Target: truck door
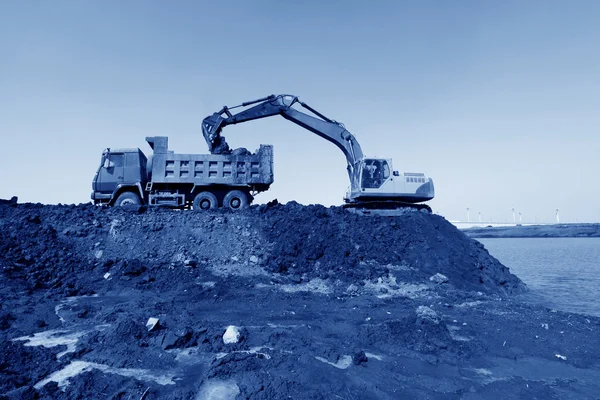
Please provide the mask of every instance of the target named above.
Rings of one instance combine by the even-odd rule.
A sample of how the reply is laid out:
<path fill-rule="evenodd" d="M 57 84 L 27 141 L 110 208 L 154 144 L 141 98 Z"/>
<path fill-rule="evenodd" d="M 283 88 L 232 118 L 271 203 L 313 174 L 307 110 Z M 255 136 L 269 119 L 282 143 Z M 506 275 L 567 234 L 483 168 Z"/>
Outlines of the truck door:
<path fill-rule="evenodd" d="M 111 153 L 107 157 L 105 164 L 100 168 L 97 191 L 104 193 L 113 193 L 117 185 L 123 183 L 124 179 L 124 164 L 125 154 Z"/>
<path fill-rule="evenodd" d="M 140 157 L 138 153 L 130 152 L 131 153 L 126 153 L 125 157 L 124 178 L 124 182 L 127 184 L 135 184 L 141 181 L 141 173 L 145 167 L 140 161 Z"/>

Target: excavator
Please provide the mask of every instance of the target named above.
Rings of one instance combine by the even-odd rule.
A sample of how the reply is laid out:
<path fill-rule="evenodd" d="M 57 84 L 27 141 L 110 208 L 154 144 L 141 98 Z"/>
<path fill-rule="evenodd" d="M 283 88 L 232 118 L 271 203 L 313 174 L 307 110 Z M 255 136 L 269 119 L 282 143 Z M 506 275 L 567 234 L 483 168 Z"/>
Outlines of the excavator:
<path fill-rule="evenodd" d="M 391 159 L 379 158 L 366 158 L 355 136 L 348 131 L 343 124 L 327 117 L 293 95 L 272 95 L 231 107 L 224 106 L 221 110 L 205 118 L 202 123 L 202 132 L 212 154 L 231 154 L 232 151 L 221 133 L 223 128 L 230 125 L 278 115 L 312 132 L 337 146 L 345 155 L 347 162 L 347 168 L 350 184 L 344 198 L 344 207 L 368 214 L 380 210 L 395 210 L 409 208 L 431 212 L 429 205 L 419 203 L 431 200 L 434 196 L 433 180 L 422 173 L 401 173 L 393 169 Z M 297 110 L 296 103 L 312 114 Z M 240 112 L 232 113 L 236 108 L 242 108 Z"/>

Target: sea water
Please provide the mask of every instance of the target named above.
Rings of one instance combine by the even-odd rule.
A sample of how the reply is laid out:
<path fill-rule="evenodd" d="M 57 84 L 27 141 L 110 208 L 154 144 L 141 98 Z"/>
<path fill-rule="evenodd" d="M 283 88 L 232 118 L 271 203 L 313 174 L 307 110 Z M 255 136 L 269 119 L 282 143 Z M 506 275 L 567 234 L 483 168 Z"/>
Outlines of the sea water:
<path fill-rule="evenodd" d="M 530 292 L 524 296 L 528 300 L 533 301 L 558 310 L 600 316 L 600 238 L 488 238 L 479 240 L 489 252 L 529 286 Z"/>

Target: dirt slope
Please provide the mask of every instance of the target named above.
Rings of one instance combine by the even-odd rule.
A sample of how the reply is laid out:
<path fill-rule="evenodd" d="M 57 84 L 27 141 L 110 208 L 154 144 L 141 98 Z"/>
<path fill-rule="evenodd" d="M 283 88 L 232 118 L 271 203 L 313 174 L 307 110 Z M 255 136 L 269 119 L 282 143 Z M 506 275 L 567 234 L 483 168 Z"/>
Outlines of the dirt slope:
<path fill-rule="evenodd" d="M 339 209 L 293 204 L 256 206 L 242 213 L 99 208 L 91 206 L 0 205 L 0 264 L 1 268 L 0 351 L 0 391 L 8 398 L 224 398 L 360 398 L 437 397 L 472 398 L 503 393 L 516 395 L 545 394 L 550 398 L 575 391 L 581 395 L 598 389 L 597 384 L 579 380 L 579 370 L 584 368 L 588 377 L 597 377 L 593 347 L 598 345 L 598 321 L 514 303 L 509 297 L 524 290 L 524 285 L 481 246 L 438 216 L 412 211 L 398 217 L 363 217 Z M 541 371 L 556 371 L 572 380 L 558 388 Z M 224 334 L 229 325 L 235 341 L 229 344 Z M 149 318 L 159 319 L 153 330 L 145 326 Z M 574 344 L 564 344 L 564 331 L 569 335 Z M 508 365 L 516 359 L 527 360 L 520 366 Z M 543 379 L 531 374 L 532 367 Z"/>

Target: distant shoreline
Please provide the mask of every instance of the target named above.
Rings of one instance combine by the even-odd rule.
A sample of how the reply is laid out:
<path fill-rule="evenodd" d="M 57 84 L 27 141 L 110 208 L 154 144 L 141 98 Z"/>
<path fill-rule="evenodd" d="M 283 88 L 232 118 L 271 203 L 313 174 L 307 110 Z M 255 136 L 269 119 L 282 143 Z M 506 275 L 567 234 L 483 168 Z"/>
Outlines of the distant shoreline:
<path fill-rule="evenodd" d="M 600 237 L 600 224 L 596 223 L 589 223 L 585 224 L 566 224 L 544 225 L 517 226 L 477 228 L 470 228 L 461 230 L 469 237 L 474 238 L 539 238 L 594 237 Z"/>

